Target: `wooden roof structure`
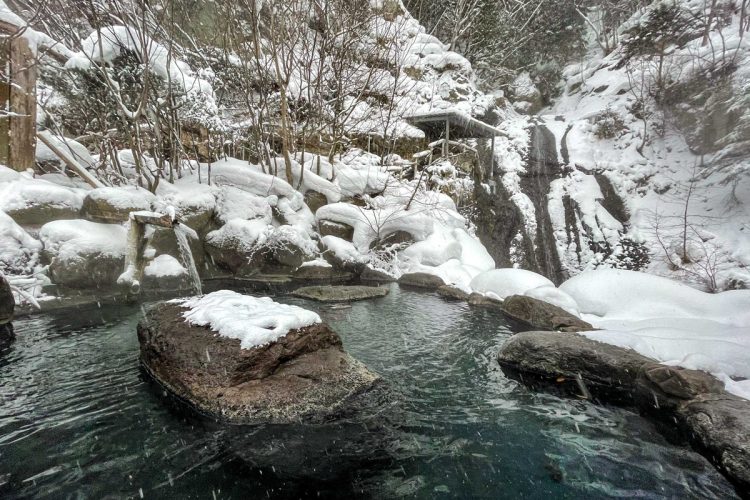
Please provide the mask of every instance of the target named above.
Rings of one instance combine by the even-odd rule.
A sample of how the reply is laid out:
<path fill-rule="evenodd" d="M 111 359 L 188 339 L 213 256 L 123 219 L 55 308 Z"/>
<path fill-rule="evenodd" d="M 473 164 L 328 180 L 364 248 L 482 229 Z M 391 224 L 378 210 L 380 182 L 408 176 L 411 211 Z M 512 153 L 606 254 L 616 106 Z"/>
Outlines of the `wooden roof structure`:
<path fill-rule="evenodd" d="M 470 139 L 486 139 L 490 141 L 491 158 L 489 168 L 489 175 L 491 179 L 494 173 L 495 161 L 494 151 L 495 147 L 495 137 L 500 136 L 507 137 L 507 134 L 499 129 L 461 112 L 451 110 L 407 116 L 405 120 L 411 125 L 423 131 L 428 138 L 439 139 L 442 144 L 442 157 L 448 158 L 451 140 Z"/>
<path fill-rule="evenodd" d="M 441 111 L 441 112 L 418 114 L 408 116 L 404 118 L 409 124 L 423 131 L 430 137 L 441 137 L 445 130 L 450 130 L 450 139 L 460 139 L 483 138 L 489 139 L 499 136 L 506 136 L 507 134 L 497 128 L 490 125 L 468 115 L 457 111 Z"/>

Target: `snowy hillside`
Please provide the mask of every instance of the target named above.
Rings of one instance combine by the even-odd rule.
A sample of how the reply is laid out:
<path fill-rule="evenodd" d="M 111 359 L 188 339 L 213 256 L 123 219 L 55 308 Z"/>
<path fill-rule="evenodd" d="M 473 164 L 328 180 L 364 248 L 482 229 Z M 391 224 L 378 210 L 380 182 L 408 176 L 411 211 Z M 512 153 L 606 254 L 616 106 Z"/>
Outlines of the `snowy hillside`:
<path fill-rule="evenodd" d="M 687 282 L 710 291 L 746 286 L 750 279 L 750 186 L 746 153 L 747 130 L 742 117 L 746 114 L 747 70 L 750 65 L 750 42 L 740 26 L 741 14 L 727 6 L 708 31 L 675 23 L 661 28 L 680 30 L 680 45 L 664 48 L 664 55 L 635 51 L 632 47 L 649 32 L 660 8 L 672 2 L 656 2 L 638 11 L 618 29 L 621 43 L 605 56 L 590 31 L 589 52 L 579 61 L 564 68 L 561 97 L 534 117 L 521 116 L 500 125 L 511 131 L 514 140 L 499 144 L 497 154 L 505 173 L 501 180 L 522 212 L 532 234 L 537 231 L 533 204 L 518 184 L 518 172 L 525 173 L 529 156 L 534 155 L 531 128 L 542 126 L 551 132 L 562 173 L 550 183 L 548 209 L 562 268 L 570 276 L 587 269 L 612 266 L 643 270 Z M 678 2 L 676 15 L 691 19 L 707 14 L 704 2 Z M 700 83 L 712 74 L 723 93 L 717 96 Z"/>

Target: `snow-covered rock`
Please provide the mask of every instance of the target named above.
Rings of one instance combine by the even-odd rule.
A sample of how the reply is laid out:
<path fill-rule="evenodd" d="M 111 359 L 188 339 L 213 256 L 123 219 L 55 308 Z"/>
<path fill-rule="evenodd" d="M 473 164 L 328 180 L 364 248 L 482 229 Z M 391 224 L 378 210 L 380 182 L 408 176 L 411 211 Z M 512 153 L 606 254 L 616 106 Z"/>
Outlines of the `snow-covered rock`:
<path fill-rule="evenodd" d="M 82 190 L 66 188 L 47 181 L 22 177 L 14 181 L 0 184 L 0 209 L 10 216 L 18 223 L 24 225 L 41 225 L 51 221 L 63 219 L 74 219 L 78 217 L 82 207 L 84 194 Z"/>
<path fill-rule="evenodd" d="M 27 274 L 31 272 L 35 264 L 38 262 L 39 252 L 42 248 L 42 243 L 31 236 L 8 215 L 0 210 L 0 273 L 13 274 Z"/>
<path fill-rule="evenodd" d="M 710 372 L 726 382 L 726 389 L 747 398 L 746 389 L 729 377 L 750 378 L 750 309 L 750 291 L 746 290 L 709 294 L 672 280 L 647 274 L 621 270 L 599 270 L 581 274 L 564 283 L 559 288 L 575 299 L 585 320 L 602 330 L 585 334 L 591 339 L 635 350 L 641 354 L 666 364 Z"/>
<path fill-rule="evenodd" d="M 189 289 L 191 285 L 189 273 L 185 268 L 175 257 L 165 254 L 157 256 L 146 265 L 143 272 L 142 285 L 145 289 L 176 290 Z"/>
<path fill-rule="evenodd" d="M 340 338 L 313 312 L 294 306 L 279 304 L 270 299 L 245 296 L 223 289 L 201 297 L 163 303 L 151 309 L 138 327 L 142 362 L 150 374 L 169 390 L 192 405 L 222 421 L 245 424 L 297 424 L 311 422 L 328 422 L 346 412 L 347 418 L 355 417 L 377 388 L 379 377 L 344 352 Z"/>
<path fill-rule="evenodd" d="M 156 198 L 153 194 L 144 189 L 135 187 L 106 187 L 90 190 L 84 198 L 81 213 L 84 218 L 93 222 L 115 223 L 128 221 L 130 212 L 150 210 L 152 205 Z"/>
<path fill-rule="evenodd" d="M 47 223 L 40 229 L 40 238 L 44 246 L 43 254 L 49 262 L 49 274 L 53 283 L 74 288 L 96 289 L 114 286 L 123 270 L 125 257 L 127 250 L 127 238 L 125 226 L 115 224 L 104 224 L 81 220 L 60 220 Z"/>

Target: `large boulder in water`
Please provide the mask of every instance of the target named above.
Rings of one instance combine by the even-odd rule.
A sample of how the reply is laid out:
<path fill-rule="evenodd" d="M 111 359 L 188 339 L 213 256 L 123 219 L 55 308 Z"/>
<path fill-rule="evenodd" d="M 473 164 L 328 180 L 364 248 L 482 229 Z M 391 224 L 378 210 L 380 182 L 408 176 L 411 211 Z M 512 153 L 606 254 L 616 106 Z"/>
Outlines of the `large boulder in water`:
<path fill-rule="evenodd" d="M 244 424 L 283 424 L 324 422 L 348 409 L 381 385 L 380 378 L 346 353 L 338 336 L 313 313 L 300 308 L 278 304 L 270 300 L 243 296 L 234 292 L 220 291 L 196 299 L 163 303 L 150 310 L 138 326 L 141 360 L 147 372 L 179 398 L 201 412 L 222 421 Z M 278 327 L 305 325 L 279 334 Z"/>
<path fill-rule="evenodd" d="M 750 491 L 750 442 L 746 438 L 750 433 L 750 401 L 726 392 L 721 381 L 705 372 L 663 365 L 634 351 L 603 343 L 572 333 L 546 331 L 521 333 L 510 338 L 502 347 L 498 355 L 500 365 L 505 374 L 532 388 L 552 389 L 563 393 L 636 408 L 646 415 L 666 423 L 668 428 L 681 433 L 699 452 L 703 454 L 742 492 Z"/>
<path fill-rule="evenodd" d="M 15 305 L 15 300 L 8 281 L 2 276 L 0 276 L 0 343 L 2 343 L 4 339 L 6 340 L 13 337 L 13 330 L 11 322 L 13 318 Z"/>

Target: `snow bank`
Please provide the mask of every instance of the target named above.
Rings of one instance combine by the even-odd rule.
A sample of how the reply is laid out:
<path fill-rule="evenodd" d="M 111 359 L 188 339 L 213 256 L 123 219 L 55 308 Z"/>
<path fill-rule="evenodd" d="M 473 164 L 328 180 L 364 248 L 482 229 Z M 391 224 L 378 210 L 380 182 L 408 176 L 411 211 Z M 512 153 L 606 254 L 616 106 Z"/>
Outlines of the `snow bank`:
<path fill-rule="evenodd" d="M 545 285 L 528 290 L 523 295 L 540 300 L 556 306 L 576 316 L 580 316 L 580 311 L 576 302 L 570 295 L 552 285 Z"/>
<path fill-rule="evenodd" d="M 503 300 L 512 295 L 523 295 L 530 290 L 544 286 L 549 286 L 554 287 L 554 284 L 548 279 L 536 273 L 530 271 L 519 269 L 505 268 L 486 271 L 476 276 L 470 283 L 470 287 L 473 292 L 478 293 L 497 300 Z"/>
<path fill-rule="evenodd" d="M 726 389 L 742 397 L 750 396 L 748 383 L 733 381 L 730 377 L 750 378 L 750 290 L 734 291 L 717 294 L 709 294 L 661 277 L 630 271 L 606 269 L 582 273 L 562 284 L 560 289 L 574 298 L 580 308 L 583 318 L 602 330 L 583 333 L 587 338 L 630 349 L 668 365 L 676 365 L 712 373 L 725 382 Z"/>
<path fill-rule="evenodd" d="M 635 322 L 622 329 L 587 332 L 582 335 L 591 339 L 630 349 L 668 365 L 678 365 L 689 369 L 702 370 L 713 373 L 723 373 L 731 377 L 750 378 L 750 329 L 733 327 L 714 322 L 686 322 L 678 325 L 670 325 L 675 321 L 671 319 L 655 326 L 652 321 L 644 322 Z"/>
<path fill-rule="evenodd" d="M 247 220 L 256 219 L 260 219 L 269 224 L 272 219 L 272 212 L 271 207 L 277 204 L 278 198 L 272 195 L 265 197 L 250 193 L 238 188 L 231 186 L 222 186 L 217 197 L 217 201 L 216 216 L 220 222 L 225 224 L 234 219 L 243 219 Z"/>
<path fill-rule="evenodd" d="M 581 273 L 561 285 L 560 289 L 575 299 L 582 313 L 590 316 L 594 320 L 632 320 L 663 318 L 685 318 L 708 319 L 734 326 L 750 327 L 750 291 L 731 291 L 718 294 L 709 294 L 668 279 L 652 275 L 626 270 L 603 269 Z"/>
<path fill-rule="evenodd" d="M 21 175 L 20 173 L 10 168 L 0 164 L 0 182 L 7 182 L 14 181 L 19 179 Z"/>
<path fill-rule="evenodd" d="M 222 290 L 199 297 L 188 299 L 178 299 L 170 302 L 177 303 L 188 310 L 182 315 L 191 325 L 207 326 L 223 337 L 240 340 L 241 349 L 249 349 L 274 342 L 286 335 L 289 331 L 306 327 L 322 321 L 316 313 L 294 306 L 277 303 L 267 297 L 258 298 L 242 295 L 232 291 Z"/>

